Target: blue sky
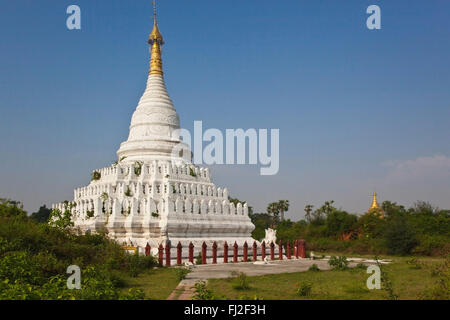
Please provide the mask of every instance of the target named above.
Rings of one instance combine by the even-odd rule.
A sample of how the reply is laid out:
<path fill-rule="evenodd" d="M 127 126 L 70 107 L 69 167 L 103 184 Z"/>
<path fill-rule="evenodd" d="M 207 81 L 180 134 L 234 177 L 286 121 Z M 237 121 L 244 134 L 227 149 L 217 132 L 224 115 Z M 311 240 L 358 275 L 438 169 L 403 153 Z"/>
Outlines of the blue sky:
<path fill-rule="evenodd" d="M 425 200 L 445 209 L 450 207 L 450 1 L 444 1 L 284 0 L 279 2 L 264 0 L 193 1 L 173 0 L 159 2 L 159 25 L 166 42 L 163 53 L 166 84 L 185 128 L 191 129 L 195 120 L 203 120 L 203 128 L 280 128 L 280 172 L 274 176 L 260 176 L 257 166 L 212 166 L 215 184 L 228 187 L 232 196 L 247 200 L 259 211 L 264 210 L 268 202 L 288 198 L 292 206 L 287 216 L 295 220 L 301 219 L 305 204 L 321 205 L 325 200 L 335 200 L 336 205 L 352 212 L 363 212 L 370 204 L 372 191 L 376 190 L 381 200 L 393 200 L 408 206 L 417 200 Z M 145 87 L 149 58 L 147 38 L 152 26 L 150 1 L 21 0 L 0 2 L 0 196 L 23 201 L 27 210 L 34 211 L 43 203 L 49 204 L 73 198 L 73 188 L 88 184 L 92 169 L 105 167 L 115 160 L 119 144 L 127 138 L 130 118 Z M 66 27 L 66 8 L 71 4 L 80 5 L 82 17 L 82 31 L 69 31 Z M 382 30 L 366 29 L 366 8 L 372 4 L 380 5 Z"/>

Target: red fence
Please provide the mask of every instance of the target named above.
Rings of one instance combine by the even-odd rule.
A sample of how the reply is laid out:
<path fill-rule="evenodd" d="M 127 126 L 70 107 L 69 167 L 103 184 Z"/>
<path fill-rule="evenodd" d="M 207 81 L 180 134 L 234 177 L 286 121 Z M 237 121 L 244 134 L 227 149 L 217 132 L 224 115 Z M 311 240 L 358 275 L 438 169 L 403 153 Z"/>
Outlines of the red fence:
<path fill-rule="evenodd" d="M 278 244 L 278 259 L 283 261 L 283 252 L 285 251 L 287 259 L 297 258 L 306 258 L 306 244 L 305 240 L 296 240 L 293 244 L 292 249 L 290 242 L 287 242 L 284 247 L 281 241 Z M 158 248 L 158 261 L 160 266 L 163 266 L 164 258 L 165 253 L 165 266 L 171 266 L 171 247 L 170 242 L 167 242 L 165 248 L 161 243 Z M 180 241 L 176 247 L 176 265 L 182 265 L 183 249 Z M 207 264 L 207 245 L 204 241 L 200 251 L 202 264 Z M 217 259 L 218 255 L 218 246 L 215 241 L 212 246 L 212 263 L 214 264 L 218 263 Z M 188 247 L 188 261 L 194 264 L 194 251 L 195 247 L 191 242 Z M 255 240 L 252 245 L 252 261 L 258 261 L 258 245 Z M 233 263 L 238 263 L 239 249 L 240 249 L 236 241 L 233 245 Z M 223 247 L 223 263 L 228 263 L 228 252 L 229 246 L 225 240 Z M 245 242 L 242 249 L 243 262 L 248 262 L 248 244 Z M 272 241 L 269 245 L 270 251 L 270 260 L 275 260 L 275 245 Z M 266 245 L 264 241 L 261 244 L 261 260 L 265 260 L 266 256 Z M 150 255 L 151 251 L 151 246 L 147 243 L 145 250 L 145 255 Z"/>

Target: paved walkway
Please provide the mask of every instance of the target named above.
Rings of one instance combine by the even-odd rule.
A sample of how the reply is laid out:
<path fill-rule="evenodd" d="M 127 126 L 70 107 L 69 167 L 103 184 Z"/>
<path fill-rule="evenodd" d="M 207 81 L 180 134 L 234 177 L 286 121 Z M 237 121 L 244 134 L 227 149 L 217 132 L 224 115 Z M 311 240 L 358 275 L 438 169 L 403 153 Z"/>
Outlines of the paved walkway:
<path fill-rule="evenodd" d="M 191 300 L 194 295 L 194 287 L 195 283 L 200 280 L 190 279 L 186 279 L 181 281 L 175 289 L 170 295 L 167 299 L 168 300 Z M 206 281 L 208 280 L 203 280 Z"/>
<path fill-rule="evenodd" d="M 196 265 L 192 270 L 192 272 L 187 275 L 186 279 L 193 280 L 215 279 L 220 278 L 227 278 L 231 276 L 233 271 L 239 272 L 243 272 L 249 276 L 257 276 L 261 275 L 307 271 L 312 264 L 316 264 L 321 270 L 327 270 L 331 269 L 326 260 L 295 259 L 291 260 L 277 260 L 271 261 L 267 264 L 255 264 L 251 262 L 245 263 L 232 263 L 211 265 Z"/>

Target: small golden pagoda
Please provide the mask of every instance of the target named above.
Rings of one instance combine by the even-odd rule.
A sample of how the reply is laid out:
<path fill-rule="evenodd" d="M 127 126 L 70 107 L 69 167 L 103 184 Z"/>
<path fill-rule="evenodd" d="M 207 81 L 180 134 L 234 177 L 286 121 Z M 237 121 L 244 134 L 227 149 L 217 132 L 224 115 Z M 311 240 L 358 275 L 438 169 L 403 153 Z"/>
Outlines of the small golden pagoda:
<path fill-rule="evenodd" d="M 384 218 L 384 213 L 382 209 L 379 205 L 377 199 L 377 193 L 375 192 L 373 192 L 373 196 L 372 203 L 368 211 L 370 213 L 377 215 L 381 218 Z"/>

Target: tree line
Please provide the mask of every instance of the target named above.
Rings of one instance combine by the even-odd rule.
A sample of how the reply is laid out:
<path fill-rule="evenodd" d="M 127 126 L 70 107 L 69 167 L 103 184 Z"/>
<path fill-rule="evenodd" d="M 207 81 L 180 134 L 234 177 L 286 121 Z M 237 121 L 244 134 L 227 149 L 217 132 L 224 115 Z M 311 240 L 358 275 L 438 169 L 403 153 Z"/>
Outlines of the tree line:
<path fill-rule="evenodd" d="M 284 218 L 284 214 L 289 208 L 289 201 L 285 200 L 270 203 L 264 213 L 250 213 L 250 217 L 255 226 L 252 236 L 258 240 L 263 239 L 267 228 L 271 227 L 277 230 L 277 239 L 284 241 L 294 241 L 300 238 L 306 239 L 308 250 L 327 251 L 335 251 L 353 253 L 382 254 L 380 253 L 399 255 L 413 254 L 424 255 L 442 255 L 450 253 L 450 210 L 438 208 L 427 202 L 417 201 L 410 209 L 391 201 L 384 201 L 380 208 L 370 210 L 362 214 L 355 214 L 336 208 L 333 201 L 326 201 L 316 209 L 313 205 L 306 205 L 304 209 L 304 219 L 294 221 Z"/>

